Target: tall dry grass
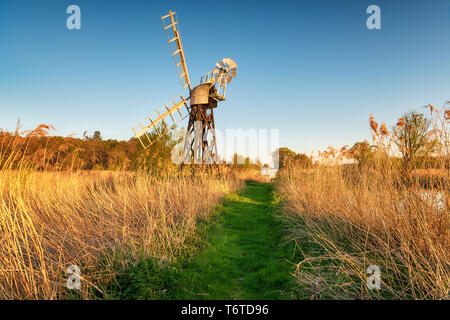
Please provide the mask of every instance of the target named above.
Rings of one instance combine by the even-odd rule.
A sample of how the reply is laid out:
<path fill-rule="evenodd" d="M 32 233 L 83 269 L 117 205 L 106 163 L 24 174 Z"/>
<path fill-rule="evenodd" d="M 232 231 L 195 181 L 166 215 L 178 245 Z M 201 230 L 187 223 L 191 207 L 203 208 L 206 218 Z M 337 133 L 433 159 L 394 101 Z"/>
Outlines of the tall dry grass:
<path fill-rule="evenodd" d="M 376 161 L 370 166 L 342 165 L 325 161 L 308 170 L 292 167 L 281 170 L 277 182 L 278 190 L 282 196 L 290 223 L 290 233 L 293 240 L 299 243 L 298 249 L 304 252 L 298 262 L 295 276 L 300 284 L 308 290 L 311 298 L 369 299 L 374 298 L 415 299 L 444 299 L 449 297 L 450 270 L 450 183 L 446 168 L 439 171 L 440 178 L 436 179 L 437 170 L 429 176 L 423 173 L 421 179 L 415 179 L 413 174 L 405 179 L 404 172 L 380 146 Z M 377 265 L 381 270 L 382 290 L 370 290 L 366 284 L 369 276 L 366 270 L 370 265 Z M 388 147 L 387 132 L 380 133 L 379 142 Z M 444 159 L 450 155 L 441 149 L 439 155 Z M 448 141 L 442 141 L 441 146 L 448 146 Z M 430 179 L 429 183 L 423 183 L 423 178 Z M 441 133 L 445 140 L 446 133 Z"/>
<path fill-rule="evenodd" d="M 38 172 L 25 170 L 11 171 L 0 171 L 0 298 L 7 299 L 53 299 L 62 298 L 71 293 L 65 287 L 67 276 L 64 272 L 69 265 L 80 265 L 83 278 L 80 297 L 89 298 L 94 287 L 101 291 L 102 280 L 114 278 L 115 272 L 135 262 L 141 254 L 170 260 L 180 252 L 186 244 L 186 240 L 193 236 L 198 220 L 209 216 L 211 209 L 224 194 L 242 187 L 242 181 L 233 177 L 218 179 L 206 176 L 200 179 L 192 179 L 188 177 L 157 179 L 142 173 L 64 172 Z"/>
<path fill-rule="evenodd" d="M 199 174 L 195 179 L 190 176 L 168 176 L 156 178 L 143 172 L 71 171 L 37 171 L 34 161 L 23 157 L 22 148 L 15 148 L 19 143 L 9 138 L 7 145 L 2 144 L 0 158 L 0 299 L 58 299 L 73 296 L 74 292 L 66 288 L 66 268 L 75 264 L 81 268 L 81 290 L 76 292 L 78 298 L 94 298 L 93 292 L 102 293 L 106 283 L 113 280 L 117 273 L 135 263 L 143 256 L 170 260 L 177 256 L 191 241 L 195 241 L 195 230 L 199 221 L 210 216 L 212 209 L 226 193 L 234 191 L 244 186 L 243 177 L 238 177 L 231 172 L 220 177 L 208 174 Z M 18 136 L 20 144 L 28 143 Z"/>

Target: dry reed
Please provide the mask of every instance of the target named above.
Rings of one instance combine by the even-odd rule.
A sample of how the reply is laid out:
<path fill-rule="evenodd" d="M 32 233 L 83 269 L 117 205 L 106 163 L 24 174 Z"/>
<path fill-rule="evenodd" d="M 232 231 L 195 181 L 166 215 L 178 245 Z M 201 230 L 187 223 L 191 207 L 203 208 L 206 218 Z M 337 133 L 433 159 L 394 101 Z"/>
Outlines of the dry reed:
<path fill-rule="evenodd" d="M 194 180 L 190 176 L 154 177 L 143 172 L 67 171 L 37 171 L 32 157 L 24 160 L 24 149 L 28 141 L 16 133 L 15 138 L 4 134 L 5 139 L 0 144 L 0 299 L 58 299 L 70 297 L 74 293 L 66 288 L 66 268 L 74 264 L 81 268 L 81 289 L 76 295 L 81 298 L 94 298 L 93 292 L 102 293 L 104 284 L 113 280 L 117 273 L 134 264 L 143 256 L 169 260 L 174 259 L 187 245 L 187 241 L 195 241 L 195 232 L 198 221 L 208 219 L 213 208 L 226 193 L 234 191 L 244 186 L 243 177 L 237 177 L 232 172 L 219 177 L 208 174 L 202 174 Z M 29 134 L 27 139 L 33 139 L 34 135 Z"/>
<path fill-rule="evenodd" d="M 374 134 L 374 142 L 378 141 L 378 157 L 371 166 L 361 167 L 336 162 L 340 156 L 331 151 L 324 152 L 328 161 L 317 163 L 314 169 L 307 170 L 294 167 L 287 167 L 278 174 L 277 185 L 287 211 L 286 217 L 290 222 L 290 233 L 293 240 L 299 243 L 298 249 L 303 250 L 302 260 L 298 262 L 295 276 L 300 284 L 309 290 L 312 298 L 368 299 L 377 298 L 410 299 L 445 299 L 449 297 L 450 272 L 450 183 L 447 169 L 434 169 L 432 174 L 428 175 L 426 170 L 417 170 L 405 179 L 403 171 L 393 163 L 393 159 L 389 153 L 389 132 L 384 124 L 380 127 L 371 115 L 369 124 Z M 381 270 L 382 290 L 370 290 L 366 284 L 368 277 L 366 270 L 371 265 L 377 265 Z M 441 149 L 435 154 L 445 161 L 448 157 L 448 132 L 445 119 L 439 129 L 431 132 L 439 135 Z M 431 181 L 425 185 L 415 177 L 421 171 L 421 177 Z M 302 249 L 307 242 L 312 245 L 310 250 Z"/>

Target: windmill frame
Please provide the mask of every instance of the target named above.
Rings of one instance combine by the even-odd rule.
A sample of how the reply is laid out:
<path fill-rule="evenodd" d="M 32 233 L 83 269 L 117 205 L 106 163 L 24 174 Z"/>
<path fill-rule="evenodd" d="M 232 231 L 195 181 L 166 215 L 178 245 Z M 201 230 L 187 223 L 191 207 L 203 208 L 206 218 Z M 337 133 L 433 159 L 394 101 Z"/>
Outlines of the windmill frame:
<path fill-rule="evenodd" d="M 216 64 L 213 69 L 200 78 L 200 84 L 192 88 L 181 38 L 181 34 L 177 16 L 175 11 L 171 11 L 166 15 L 161 17 L 163 28 L 166 34 L 171 54 L 173 58 L 183 90 L 189 88 L 189 96 L 185 99 L 181 94 L 145 119 L 133 128 L 134 137 L 139 140 L 143 148 L 147 148 L 189 116 L 182 157 L 184 164 L 198 164 L 204 162 L 208 164 L 217 163 L 218 158 L 216 140 L 214 114 L 213 109 L 217 107 L 218 103 L 226 100 L 225 95 L 227 85 L 236 75 L 237 64 L 229 58 L 224 58 Z M 154 130 L 154 134 L 149 134 L 149 130 Z"/>

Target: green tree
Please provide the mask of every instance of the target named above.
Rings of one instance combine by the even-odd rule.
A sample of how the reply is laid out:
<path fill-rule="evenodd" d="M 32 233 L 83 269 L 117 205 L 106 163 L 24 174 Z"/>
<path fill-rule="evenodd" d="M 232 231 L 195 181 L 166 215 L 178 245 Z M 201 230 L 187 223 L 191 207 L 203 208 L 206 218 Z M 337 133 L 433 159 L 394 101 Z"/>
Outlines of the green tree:
<path fill-rule="evenodd" d="M 92 137 L 93 140 L 102 140 L 101 134 L 100 131 L 95 131 Z"/>
<path fill-rule="evenodd" d="M 286 147 L 282 147 L 278 149 L 279 164 L 280 168 L 284 167 L 290 162 L 294 160 L 297 155 L 295 152 Z"/>
<path fill-rule="evenodd" d="M 160 136 L 154 129 L 148 135 L 153 143 L 145 149 L 144 149 L 139 142 L 139 149 L 135 167 L 149 172 L 153 174 L 158 175 L 170 172 L 176 170 L 177 165 L 172 160 L 171 154 L 175 146 L 180 142 L 181 138 L 175 138 L 172 131 L 166 131 L 168 130 L 160 125 L 158 129 L 161 134 Z"/>
<path fill-rule="evenodd" d="M 432 140 L 429 134 L 431 122 L 424 114 L 414 111 L 410 111 L 400 118 L 395 128 L 395 136 L 394 141 L 402 155 L 404 169 L 408 171 L 421 166 L 427 158 L 432 155 L 436 148 L 436 141 Z"/>
<path fill-rule="evenodd" d="M 352 158 L 356 160 L 359 166 L 364 166 L 369 164 L 373 162 L 374 156 L 374 152 L 371 145 L 366 141 L 362 141 L 364 142 L 356 142 L 349 151 Z"/>
<path fill-rule="evenodd" d="M 313 165 L 312 159 L 305 154 L 301 153 L 299 153 L 294 157 L 294 161 L 295 165 L 300 167 L 303 168 L 311 168 Z"/>
<path fill-rule="evenodd" d="M 240 165 L 245 164 L 245 158 L 243 156 L 236 153 L 233 156 L 233 163 L 234 165 L 238 165 L 238 164 Z"/>

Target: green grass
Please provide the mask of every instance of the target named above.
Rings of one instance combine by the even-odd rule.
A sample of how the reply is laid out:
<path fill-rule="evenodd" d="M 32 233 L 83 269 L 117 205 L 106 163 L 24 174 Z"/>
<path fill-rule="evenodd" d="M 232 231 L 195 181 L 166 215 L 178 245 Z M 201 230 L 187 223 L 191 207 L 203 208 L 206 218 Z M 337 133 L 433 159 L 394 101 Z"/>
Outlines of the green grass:
<path fill-rule="evenodd" d="M 182 257 L 176 263 L 164 263 L 157 259 L 145 259 L 117 280 L 117 284 L 109 297 L 127 299 L 291 299 L 296 297 L 291 271 L 292 265 L 289 260 L 294 248 L 289 244 L 283 244 L 283 223 L 277 210 L 278 201 L 274 196 L 272 183 L 247 182 L 246 188 L 242 193 L 229 195 L 223 202 L 212 219 L 197 230 L 202 240 L 195 253 Z"/>

